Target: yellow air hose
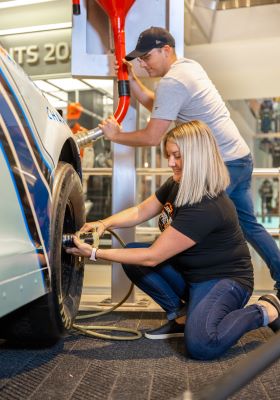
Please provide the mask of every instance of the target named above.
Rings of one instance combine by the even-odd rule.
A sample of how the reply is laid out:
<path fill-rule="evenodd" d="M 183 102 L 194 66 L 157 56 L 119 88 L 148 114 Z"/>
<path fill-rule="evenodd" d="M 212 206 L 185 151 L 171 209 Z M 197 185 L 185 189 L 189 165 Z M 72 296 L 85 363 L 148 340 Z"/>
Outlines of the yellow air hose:
<path fill-rule="evenodd" d="M 122 341 L 127 340 L 133 340 L 140 339 L 142 336 L 141 332 L 137 330 L 127 328 L 112 326 L 83 325 L 73 324 L 72 328 L 82 333 L 82 334 L 103 339 L 116 340 Z M 128 298 L 133 290 L 134 284 L 132 283 L 127 294 L 125 296 L 120 302 L 109 309 L 105 311 L 99 311 L 95 313 L 88 314 L 79 316 L 76 317 L 76 320 L 87 319 L 92 318 L 103 315 L 108 314 L 116 309 L 122 305 Z M 134 336 L 124 336 L 110 335 L 101 333 L 93 332 L 96 330 L 113 331 L 124 332 L 132 334 Z M 115 237 L 122 246 L 125 247 L 125 243 L 122 240 L 116 233 L 109 229 L 107 230 L 110 234 Z"/>

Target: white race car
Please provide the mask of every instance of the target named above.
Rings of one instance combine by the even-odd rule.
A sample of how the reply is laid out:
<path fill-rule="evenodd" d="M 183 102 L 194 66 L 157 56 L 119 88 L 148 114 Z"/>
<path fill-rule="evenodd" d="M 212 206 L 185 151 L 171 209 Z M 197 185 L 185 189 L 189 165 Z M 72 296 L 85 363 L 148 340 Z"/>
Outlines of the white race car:
<path fill-rule="evenodd" d="M 57 111 L 53 108 L 35 85 L 4 49 L 0 47 L 0 338 L 6 338 L 39 344 L 56 342 L 66 328 L 70 328 L 77 313 L 82 289 L 84 265 L 83 261 L 69 255 L 64 251 L 62 244 L 62 234 L 67 233 L 74 233 L 83 225 L 85 218 L 83 195 L 81 181 L 81 164 L 79 150 L 69 127 Z"/>

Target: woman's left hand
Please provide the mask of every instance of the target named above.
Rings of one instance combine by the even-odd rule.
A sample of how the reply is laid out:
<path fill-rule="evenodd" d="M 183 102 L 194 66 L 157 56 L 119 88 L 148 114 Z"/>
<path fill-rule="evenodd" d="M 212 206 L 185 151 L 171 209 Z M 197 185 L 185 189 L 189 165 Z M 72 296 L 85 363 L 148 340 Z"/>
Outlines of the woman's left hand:
<path fill-rule="evenodd" d="M 91 256 L 92 252 L 92 248 L 89 244 L 81 242 L 76 236 L 73 236 L 73 241 L 76 247 L 68 248 L 64 250 L 69 254 L 75 255 L 76 256 L 87 257 L 89 258 Z"/>
<path fill-rule="evenodd" d="M 100 221 L 87 222 L 83 225 L 79 232 L 81 233 L 86 232 L 92 231 L 96 231 L 99 237 L 101 237 L 105 231 L 107 227 L 103 221 L 99 220 Z"/>

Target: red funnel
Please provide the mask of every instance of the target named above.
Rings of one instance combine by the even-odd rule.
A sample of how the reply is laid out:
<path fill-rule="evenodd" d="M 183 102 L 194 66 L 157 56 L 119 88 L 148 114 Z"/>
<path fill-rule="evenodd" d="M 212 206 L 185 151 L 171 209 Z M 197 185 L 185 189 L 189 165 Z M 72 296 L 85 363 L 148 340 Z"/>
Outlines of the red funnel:
<path fill-rule="evenodd" d="M 128 109 L 130 100 L 129 89 L 128 75 L 126 65 L 121 61 L 125 56 L 126 52 L 125 47 L 125 33 L 124 31 L 125 19 L 128 12 L 135 0 L 97 0 L 97 3 L 102 7 L 109 17 L 110 19 L 114 37 L 115 49 L 115 55 L 118 63 L 120 67 L 119 69 L 117 79 L 118 77 L 119 103 L 117 109 L 114 114 L 115 117 L 119 123 L 122 121 L 126 114 Z"/>

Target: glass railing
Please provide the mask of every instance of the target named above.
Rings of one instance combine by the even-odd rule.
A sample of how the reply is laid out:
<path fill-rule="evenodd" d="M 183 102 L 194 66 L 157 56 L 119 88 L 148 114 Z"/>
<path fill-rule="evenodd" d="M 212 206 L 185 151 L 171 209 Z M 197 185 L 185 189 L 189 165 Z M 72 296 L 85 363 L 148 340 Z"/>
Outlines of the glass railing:
<path fill-rule="evenodd" d="M 272 236 L 279 237 L 280 220 L 279 197 L 279 180 L 280 168 L 255 168 L 253 174 L 252 189 L 256 216 L 258 220 L 267 230 Z"/>
<path fill-rule="evenodd" d="M 253 173 L 252 190 L 256 215 L 258 221 L 264 225 L 267 230 L 274 238 L 279 246 L 279 232 L 280 222 L 279 197 L 280 189 L 279 185 L 280 179 L 280 168 L 255 168 Z M 90 204 L 88 216 L 88 221 L 102 218 L 111 214 L 112 186 L 112 168 L 88 168 L 84 170 L 84 181 L 87 180 L 86 205 Z M 167 179 L 167 177 L 172 175 L 172 171 L 168 168 L 136 168 L 137 196 L 136 203 L 141 202 L 155 191 L 157 187 Z M 249 246 L 254 267 L 255 283 L 255 292 L 260 293 L 271 290 L 274 284 L 270 276 L 269 271 L 265 264 L 253 248 Z M 159 234 L 157 223 L 157 217 L 152 220 L 147 222 L 136 228 L 136 241 L 153 242 Z M 101 269 L 98 273 L 102 270 L 102 278 L 94 276 L 95 282 L 103 282 L 96 285 L 102 286 L 105 279 L 107 284 L 110 288 L 110 267 L 108 266 L 106 275 L 103 264 Z M 111 240 L 110 236 L 106 235 L 102 238 L 101 246 L 111 247 Z M 95 272 L 87 268 L 89 287 L 93 279 L 90 274 Z"/>
<path fill-rule="evenodd" d="M 220 0 L 222 1 L 217 1 L 217 10 L 224 10 L 237 8 L 248 7 L 246 8 L 251 7 L 265 5 L 275 4 L 280 3 L 280 1 L 278 0 Z"/>
<path fill-rule="evenodd" d="M 209 9 L 214 10 L 225 10 L 237 8 L 250 7 L 265 5 L 275 4 L 280 3 L 280 1 L 278 0 L 185 0 L 185 5 L 192 9 L 195 6 Z"/>
<path fill-rule="evenodd" d="M 259 222 L 263 224 L 270 234 L 278 237 L 280 230 L 280 200 L 279 196 L 280 192 L 280 168 L 255 168 L 253 172 L 252 188 L 252 192 L 256 215 Z M 112 168 L 87 168 L 83 170 L 85 179 L 91 177 L 87 182 L 86 204 L 91 203 L 93 208 L 98 215 L 88 218 L 90 220 L 97 218 L 98 219 L 106 216 L 111 213 L 111 199 L 112 195 L 111 188 L 111 184 Z M 139 203 L 155 192 L 155 191 L 168 177 L 172 175 L 172 171 L 168 168 L 136 168 L 136 174 L 137 198 L 135 203 Z M 154 235 L 156 231 L 156 220 L 148 221 L 136 230 L 137 235 L 148 235 L 153 232 Z"/>
<path fill-rule="evenodd" d="M 217 21 L 217 13 L 222 13 L 228 11 L 228 10 L 249 8 L 257 6 L 265 6 L 274 5 L 280 2 L 279 0 L 199 0 L 185 0 L 185 20 L 184 24 L 185 28 L 185 35 L 184 39 L 187 46 L 204 44 L 208 43 L 212 43 L 214 34 L 214 41 L 217 41 L 217 35 L 222 42 L 224 37 L 221 32 L 227 25 L 222 24 L 221 20 Z M 231 24 L 238 26 L 238 15 L 236 21 L 234 20 L 234 16 L 232 16 Z M 246 32 L 245 29 L 243 37 L 250 36 L 251 29 Z M 232 40 L 234 40 L 234 32 L 230 33 Z M 226 33 L 225 37 L 228 37 L 230 31 Z M 186 57 L 188 57 L 188 52 L 186 52 Z"/>

